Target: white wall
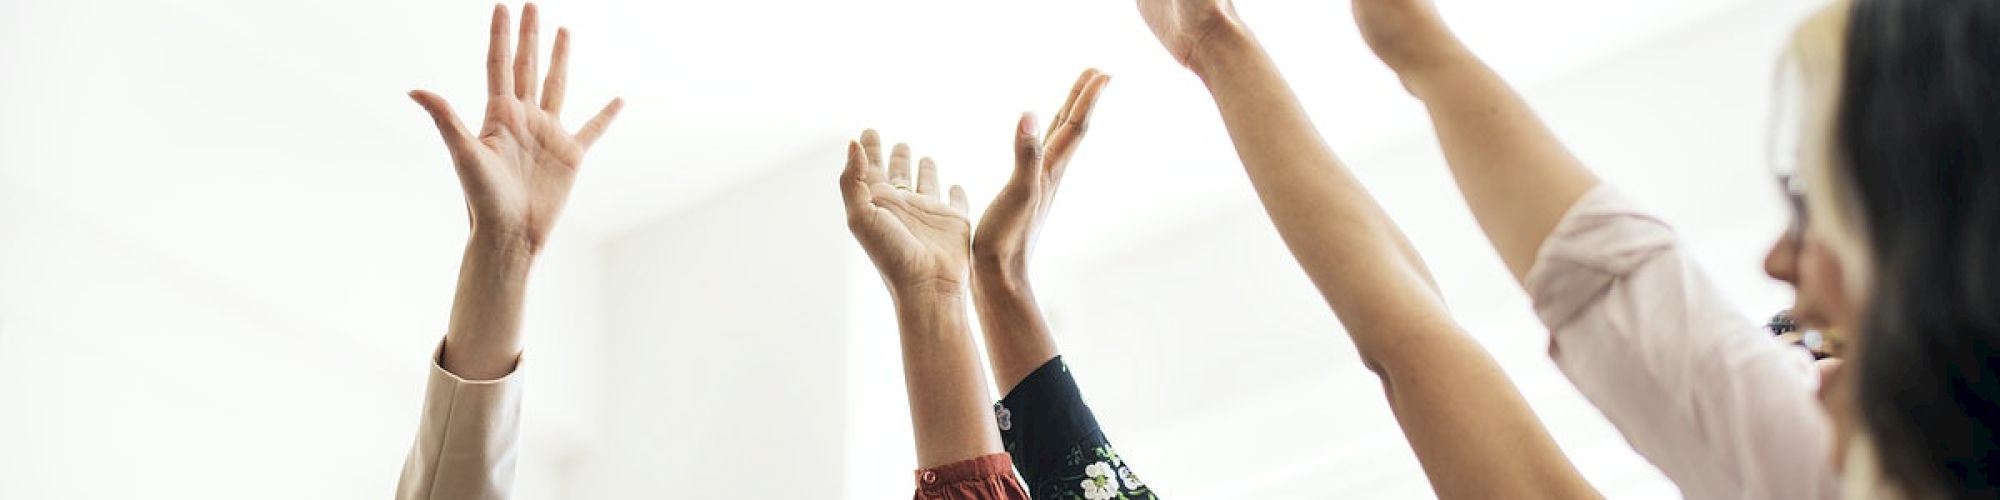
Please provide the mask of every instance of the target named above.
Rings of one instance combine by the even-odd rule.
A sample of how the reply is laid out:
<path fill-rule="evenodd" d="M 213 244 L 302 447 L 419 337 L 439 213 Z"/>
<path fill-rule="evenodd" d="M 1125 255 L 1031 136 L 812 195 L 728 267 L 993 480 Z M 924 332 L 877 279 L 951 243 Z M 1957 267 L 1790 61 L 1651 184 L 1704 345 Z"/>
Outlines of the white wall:
<path fill-rule="evenodd" d="M 452 270 L 410 262 L 366 261 L 375 270 L 399 269 L 402 280 L 368 276 L 275 289 L 245 286 L 239 276 L 216 272 L 11 182 L 0 184 L 0 270 L 0 451 L 0 498 L 378 498 L 388 496 L 414 433 L 428 353 L 442 334 Z M 529 338 L 534 375 L 519 486 L 534 497 L 548 498 L 561 488 L 558 463 L 589 431 L 578 426 L 595 408 L 597 378 L 579 358 L 599 351 L 587 341 L 598 333 L 586 328 L 563 328 L 564 339 L 549 338 L 550 324 L 597 316 L 589 302 L 564 301 L 562 297 L 595 297 L 582 272 L 591 262 L 552 248 L 530 293 Z M 378 297 L 347 312 L 395 325 L 393 333 L 402 348 L 388 349 L 357 340 L 365 336 L 300 312 L 333 296 L 366 290 Z M 436 307 L 408 315 L 385 303 L 418 302 Z"/>
<path fill-rule="evenodd" d="M 0 498 L 379 498 L 389 495 L 415 428 L 428 354 L 444 331 L 465 228 L 456 180 L 427 122 L 400 94 L 411 74 L 366 84 L 382 66 L 303 55 L 305 43 L 341 43 L 340 38 L 305 34 L 320 29 L 364 33 L 418 21 L 392 16 L 358 31 L 355 23 L 263 23 L 286 33 L 261 37 L 237 30 L 229 16 L 265 15 L 264 19 L 322 19 L 318 7 L 365 15 L 351 6 L 261 3 L 230 10 L 208 2 L 85 1 L 0 3 L 0 66 L 9 69 L 0 91 L 0 255 L 0 462 Z M 534 497 L 553 497 L 562 489 L 561 464 L 594 433 L 601 397 L 596 237 L 579 224 L 566 225 L 538 266 L 526 313 L 530 399 L 519 486 Z M 389 53 L 412 51 L 392 41 L 358 42 L 348 35 L 351 51 L 368 44 Z"/>
<path fill-rule="evenodd" d="M 579 466 L 578 498 L 810 498 L 843 488 L 849 331 L 848 284 L 850 255 L 840 250 L 848 239 L 835 183 L 838 165 L 816 157 L 792 165 L 834 165 L 810 176 L 794 168 L 719 192 L 691 209 L 610 239 L 605 245 L 607 314 L 610 334 L 606 346 L 608 404 L 597 454 Z M 826 150 L 837 151 L 840 143 L 829 141 Z"/>

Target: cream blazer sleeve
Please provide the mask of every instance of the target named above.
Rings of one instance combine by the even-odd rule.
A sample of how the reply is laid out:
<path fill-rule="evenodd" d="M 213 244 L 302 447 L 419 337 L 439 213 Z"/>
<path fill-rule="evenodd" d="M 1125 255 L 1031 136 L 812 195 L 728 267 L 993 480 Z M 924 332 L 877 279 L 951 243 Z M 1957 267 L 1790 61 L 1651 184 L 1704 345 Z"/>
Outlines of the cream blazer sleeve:
<path fill-rule="evenodd" d="M 518 363 L 513 372 L 497 380 L 477 381 L 465 380 L 445 370 L 439 362 L 442 346 L 433 355 L 417 436 L 404 465 L 397 493 L 398 500 L 442 500 L 505 499 L 510 497 L 518 450 L 522 377 Z"/>

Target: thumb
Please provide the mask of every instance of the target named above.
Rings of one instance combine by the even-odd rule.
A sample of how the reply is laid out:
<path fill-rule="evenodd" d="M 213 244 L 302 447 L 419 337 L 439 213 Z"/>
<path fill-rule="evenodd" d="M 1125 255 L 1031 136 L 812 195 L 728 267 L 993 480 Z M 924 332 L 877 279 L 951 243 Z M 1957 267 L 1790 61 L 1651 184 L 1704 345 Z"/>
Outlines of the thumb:
<path fill-rule="evenodd" d="M 464 153 L 464 149 L 471 140 L 471 136 L 455 114 L 448 103 L 440 96 L 424 90 L 413 90 L 408 95 L 431 116 L 450 152 L 456 157 Z"/>
<path fill-rule="evenodd" d="M 1014 177 L 1018 180 L 1025 180 L 1031 182 L 1038 182 L 1044 153 L 1041 140 L 1036 131 L 1036 121 L 1033 113 L 1023 113 L 1016 130 L 1015 147 L 1016 163 Z"/>

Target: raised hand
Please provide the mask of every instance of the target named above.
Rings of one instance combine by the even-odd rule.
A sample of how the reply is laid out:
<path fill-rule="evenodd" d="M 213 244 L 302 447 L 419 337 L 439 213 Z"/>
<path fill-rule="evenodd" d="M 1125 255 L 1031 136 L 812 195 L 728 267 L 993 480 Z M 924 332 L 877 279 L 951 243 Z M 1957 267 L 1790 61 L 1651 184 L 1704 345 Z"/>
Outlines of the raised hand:
<path fill-rule="evenodd" d="M 1036 137 L 1032 115 L 1023 115 L 1015 133 L 1016 165 L 1013 174 L 983 215 L 974 236 L 973 295 L 985 337 L 990 369 L 1003 394 L 1011 392 L 1018 383 L 1058 354 L 1056 345 L 1027 280 L 1027 262 L 1042 223 L 1048 213 L 1067 166 L 1087 130 L 1096 100 L 1111 77 L 1091 68 L 1077 79 L 1067 100 L 1055 116 L 1043 137 Z"/>
<path fill-rule="evenodd" d="M 1192 69 L 1197 67 L 1203 44 L 1211 38 L 1224 33 L 1232 34 L 1242 29 L 1231 0 L 1137 0 L 1137 5 L 1145 22 L 1168 51 L 1179 63 Z"/>
<path fill-rule="evenodd" d="M 878 133 L 867 129 L 859 140 L 848 143 L 847 161 L 839 181 L 850 231 L 877 267 L 895 302 L 903 354 L 903 366 L 919 467 L 927 469 L 999 453 L 1002 446 L 988 398 L 989 388 L 979 369 L 978 355 L 965 315 L 964 292 L 970 257 L 970 224 L 965 193 L 959 186 L 950 186 L 947 206 L 934 162 L 927 157 L 919 160 L 913 185 L 910 147 L 897 143 L 885 162 Z"/>
<path fill-rule="evenodd" d="M 875 264 L 892 294 L 901 295 L 920 291 L 958 293 L 966 283 L 970 255 L 970 228 L 966 196 L 961 186 L 949 187 L 949 205 L 945 204 L 934 161 L 928 158 L 919 159 L 914 185 L 912 179 L 910 147 L 898 143 L 885 161 L 878 132 L 866 130 L 859 141 L 849 141 L 847 164 L 839 180 L 851 231 Z"/>
<path fill-rule="evenodd" d="M 1051 122 L 1045 135 L 1039 138 L 1034 134 L 1033 115 L 1024 115 L 1016 131 L 1016 165 L 1012 176 L 983 214 L 974 236 L 975 272 L 982 278 L 1018 279 L 1024 275 L 1027 256 L 1031 253 L 1042 222 L 1046 217 L 1068 163 L 1088 129 L 1090 117 L 1099 95 L 1111 77 L 1095 69 L 1088 69 L 1077 79 L 1067 100 Z"/>
<path fill-rule="evenodd" d="M 614 99 L 574 134 L 565 131 L 560 122 L 566 84 L 569 38 L 567 29 L 558 29 L 546 79 L 538 88 L 538 9 L 532 2 L 523 8 L 518 49 L 510 54 L 509 15 L 505 5 L 494 6 L 486 65 L 488 95 L 485 116 L 476 136 L 464 126 L 444 99 L 429 91 L 415 90 L 409 95 L 431 115 L 451 155 L 464 190 L 474 237 L 492 238 L 497 242 L 518 243 L 531 254 L 539 252 L 563 207 L 585 153 L 605 131 L 622 107 L 622 100 Z"/>

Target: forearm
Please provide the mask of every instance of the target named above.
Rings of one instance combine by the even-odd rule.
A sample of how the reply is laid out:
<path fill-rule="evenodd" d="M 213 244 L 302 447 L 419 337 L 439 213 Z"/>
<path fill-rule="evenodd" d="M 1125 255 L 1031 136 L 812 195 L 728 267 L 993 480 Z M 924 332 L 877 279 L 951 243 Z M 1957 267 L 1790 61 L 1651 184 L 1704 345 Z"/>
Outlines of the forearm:
<path fill-rule="evenodd" d="M 969 329 L 962 294 L 954 293 L 900 294 L 896 299 L 906 385 L 920 468 L 930 468 L 1003 451 L 990 406 L 990 394 Z"/>
<path fill-rule="evenodd" d="M 527 279 L 534 256 L 522 239 L 475 233 L 468 241 L 463 259 L 441 362 L 444 368 L 454 374 L 470 380 L 490 380 L 505 376 L 513 370 L 521 349 L 521 320 Z"/>
<path fill-rule="evenodd" d="M 1476 219 L 1517 280 L 1523 281 L 1541 245 L 1570 206 L 1598 184 L 1598 178 L 1568 151 L 1512 87 L 1440 25 L 1417 44 L 1432 48 L 1423 56 L 1393 66 L 1407 89 L 1426 105 L 1454 178 Z"/>
<path fill-rule="evenodd" d="M 1270 59 L 1249 35 L 1213 37 L 1196 70 L 1209 87 L 1251 181 L 1276 228 L 1290 250 L 1348 329 L 1364 357 L 1373 363 L 1372 354 L 1394 348 L 1401 340 L 1380 335 L 1385 329 L 1376 327 L 1408 323 L 1412 314 L 1443 314 L 1443 304 L 1431 287 L 1426 268 L 1387 215 L 1325 143 Z"/>
<path fill-rule="evenodd" d="M 1388 371 L 1384 376 L 1385 391 L 1394 414 L 1425 470 L 1438 498 L 1521 498 L 1582 499 L 1602 497 L 1573 466 L 1505 372 L 1481 346 L 1449 321 L 1407 325 L 1406 328 L 1450 331 L 1463 341 L 1413 344 L 1397 353 L 1412 360 L 1428 361 L 1418 369 Z"/>
<path fill-rule="evenodd" d="M 1041 312 L 1023 270 L 1004 270 L 999 266 L 980 265 L 975 267 L 972 291 L 994 379 L 1003 395 L 1008 393 L 1026 377 L 1059 354 L 1055 341 Z"/>
<path fill-rule="evenodd" d="M 1451 319 L 1423 263 L 1396 225 L 1328 148 L 1270 60 L 1248 36 L 1227 41 L 1213 41 L 1200 72 L 1212 92 L 1249 175 L 1279 233 L 1341 321 L 1365 362 L 1382 376 L 1389 401 L 1441 498 L 1576 496 L 1594 495 L 1548 436 L 1539 421 L 1490 356 Z"/>

